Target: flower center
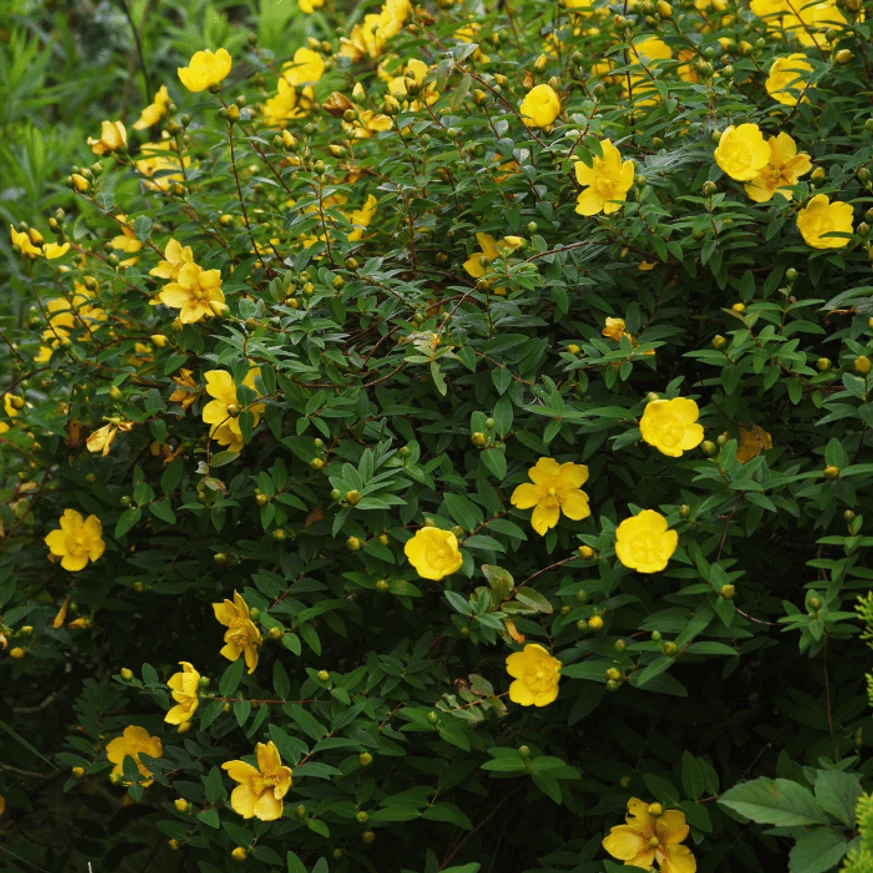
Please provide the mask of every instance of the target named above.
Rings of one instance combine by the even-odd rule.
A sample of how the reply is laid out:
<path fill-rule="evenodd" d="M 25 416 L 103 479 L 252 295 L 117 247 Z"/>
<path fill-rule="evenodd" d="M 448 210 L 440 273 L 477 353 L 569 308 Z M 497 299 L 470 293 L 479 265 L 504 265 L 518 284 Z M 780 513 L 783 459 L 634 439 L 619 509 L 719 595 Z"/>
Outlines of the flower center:
<path fill-rule="evenodd" d="M 562 499 L 555 487 L 549 487 L 546 491 L 542 503 L 548 508 L 561 507 Z"/>
<path fill-rule="evenodd" d="M 235 618 L 231 620 L 228 633 L 228 638 L 234 642 L 240 649 L 246 648 L 250 642 L 250 637 L 246 619 Z"/>
<path fill-rule="evenodd" d="M 638 536 L 631 545 L 631 551 L 636 563 L 647 563 L 660 556 L 660 539 L 655 535 L 650 533 L 646 533 Z"/>
<path fill-rule="evenodd" d="M 73 557 L 80 558 L 87 555 L 92 549 L 92 539 L 83 532 L 79 532 L 75 534 L 67 534 L 65 541 L 66 551 Z"/>
<path fill-rule="evenodd" d="M 653 848 L 657 848 L 659 846 L 660 842 L 658 837 L 653 835 L 648 840 L 648 845 Z"/>
<path fill-rule="evenodd" d="M 546 664 L 545 665 L 541 660 L 524 672 L 524 683 L 533 693 L 538 694 L 550 690 L 554 685 L 554 671 L 549 671 Z"/>
<path fill-rule="evenodd" d="M 685 431 L 685 425 L 674 419 L 664 422 L 661 435 L 665 442 L 675 445 L 681 441 Z"/>

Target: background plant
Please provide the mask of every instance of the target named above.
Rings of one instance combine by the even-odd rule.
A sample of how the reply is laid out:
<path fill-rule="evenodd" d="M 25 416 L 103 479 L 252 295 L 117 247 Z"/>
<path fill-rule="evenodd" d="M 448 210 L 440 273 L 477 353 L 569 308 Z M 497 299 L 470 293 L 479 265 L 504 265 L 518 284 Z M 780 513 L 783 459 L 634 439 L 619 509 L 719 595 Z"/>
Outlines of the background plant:
<path fill-rule="evenodd" d="M 2 24 L 4 216 L 15 230 L 6 246 L 10 288 L 3 312 L 0 575 L 5 714 L 0 725 L 1 862 L 9 869 L 224 870 L 237 864 L 300 871 L 619 870 L 600 844 L 633 797 L 683 811 L 698 870 L 825 873 L 856 845 L 855 800 L 868 787 L 866 657 L 853 604 L 870 586 L 864 527 L 870 481 L 870 121 L 869 10 L 856 0 L 801 12 L 741 5 L 423 4 L 300 9 L 294 1 L 251 3 L 12 5 Z M 766 139 L 786 132 L 813 168 L 762 203 L 714 157 L 720 133 L 754 123 Z M 588 517 L 564 516 L 542 536 L 511 499 L 542 457 L 587 466 Z M 271 741 L 294 776 L 279 821 L 244 819 L 227 802 L 238 782 L 221 768 Z M 645 509 L 658 511 L 679 540 L 663 571 L 632 572 L 615 556 L 616 527 Z M 556 701 L 525 708 L 510 700 L 506 657 L 534 642 L 563 663 Z M 673 457 L 641 437 L 640 422 L 650 402 L 693 397 L 705 440 Z M 70 573 L 44 543 L 67 509 L 100 519 L 105 553 Z M 461 567 L 439 580 L 425 579 L 407 559 L 409 539 L 429 523 L 456 538 Z M 634 165 L 631 186 L 616 178 L 594 216 L 575 211 L 590 177 L 575 166 L 609 160 L 606 138 Z M 819 195 L 852 206 L 851 233 L 807 243 L 797 217 Z M 202 48 L 228 50 L 234 67 L 218 88 L 190 94 L 175 72 Z M 222 283 L 196 321 L 183 324 L 168 283 L 189 292 L 213 269 Z M 774 60 L 801 52 L 808 67 L 793 104 L 767 83 Z M 127 146 L 96 157 L 85 143 L 120 118 Z M 257 667 L 218 652 L 245 623 Z M 132 126 L 163 84 L 171 104 L 151 130 Z M 386 10 L 404 20 L 382 41 L 365 28 Z M 135 727 L 150 737 L 139 763 L 123 755 Z M 526 124 L 519 107 L 537 85 L 548 91 Z M 165 723 L 168 709 L 198 703 L 190 722 Z M 213 607 L 237 593 L 245 602 L 218 622 Z M 71 247 L 58 258 L 42 258 L 40 238 Z M 175 680 L 183 660 L 209 681 Z M 198 271 L 180 272 L 186 245 Z"/>

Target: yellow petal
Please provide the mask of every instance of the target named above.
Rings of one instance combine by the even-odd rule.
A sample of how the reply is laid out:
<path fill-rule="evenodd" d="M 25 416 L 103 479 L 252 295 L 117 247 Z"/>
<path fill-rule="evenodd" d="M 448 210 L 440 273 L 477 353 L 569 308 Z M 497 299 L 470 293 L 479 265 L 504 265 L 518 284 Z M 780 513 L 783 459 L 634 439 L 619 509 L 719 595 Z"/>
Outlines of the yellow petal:
<path fill-rule="evenodd" d="M 620 825 L 612 828 L 609 835 L 602 842 L 603 848 L 613 857 L 623 861 L 630 861 L 649 849 L 647 837 L 626 825 Z M 652 859 L 655 851 L 651 850 Z"/>

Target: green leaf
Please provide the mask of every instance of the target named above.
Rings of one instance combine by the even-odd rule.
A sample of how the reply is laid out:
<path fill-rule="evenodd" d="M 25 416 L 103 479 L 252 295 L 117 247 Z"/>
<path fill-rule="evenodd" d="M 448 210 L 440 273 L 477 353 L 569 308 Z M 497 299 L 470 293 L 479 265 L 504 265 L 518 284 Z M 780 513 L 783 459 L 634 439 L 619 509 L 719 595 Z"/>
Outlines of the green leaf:
<path fill-rule="evenodd" d="M 0 729 L 8 735 L 14 740 L 56 770 L 59 769 L 37 749 L 5 723 L 0 720 Z"/>
<path fill-rule="evenodd" d="M 221 770 L 217 767 L 213 766 L 210 770 L 205 780 L 205 793 L 207 801 L 212 804 L 216 804 L 220 801 L 225 799 L 227 795 L 222 779 Z"/>
<path fill-rule="evenodd" d="M 673 784 L 668 780 L 653 774 L 647 773 L 643 775 L 643 781 L 652 796 L 665 807 L 674 807 L 678 805 L 680 801 L 679 793 Z"/>
<path fill-rule="evenodd" d="M 704 781 L 702 772 L 694 755 L 687 750 L 684 750 L 682 760 L 682 771 L 681 771 L 683 790 L 686 796 L 694 800 L 698 800 L 702 796 L 704 788 Z"/>
<path fill-rule="evenodd" d="M 799 838 L 789 854 L 789 873 L 824 873 L 834 868 L 848 851 L 849 845 L 844 838 L 830 828 L 819 827 L 805 834 Z"/>
<path fill-rule="evenodd" d="M 530 609 L 547 614 L 552 614 L 554 611 L 552 604 L 543 594 L 535 589 L 529 588 L 524 588 L 516 591 L 515 595 L 515 599 Z"/>
<path fill-rule="evenodd" d="M 805 787 L 791 780 L 761 777 L 752 781 L 740 784 L 727 791 L 719 798 L 718 803 L 745 818 L 758 823 L 786 827 L 829 823 L 829 818 L 818 805 L 812 793 Z"/>
<path fill-rule="evenodd" d="M 231 697 L 237 689 L 241 680 L 245 666 L 243 658 L 239 658 L 227 667 L 222 676 L 219 683 L 219 694 L 223 697 Z"/>
<path fill-rule="evenodd" d="M 125 535 L 129 530 L 135 526 L 142 516 L 142 510 L 136 507 L 132 507 L 123 512 L 115 527 L 114 536 L 117 539 Z"/>
<path fill-rule="evenodd" d="M 223 466 L 233 462 L 239 457 L 239 453 L 232 451 L 225 450 L 212 455 L 210 461 L 210 468 L 215 468 Z"/>
<path fill-rule="evenodd" d="M 456 806 L 450 803 L 436 803 L 428 808 L 422 813 L 424 819 L 449 823 L 466 830 L 472 830 L 473 826 L 469 818 Z"/>
<path fill-rule="evenodd" d="M 856 805 L 862 793 L 862 788 L 858 777 L 850 773 L 834 770 L 819 770 L 814 787 L 815 798 L 821 808 L 848 827 L 854 827 Z"/>
<path fill-rule="evenodd" d="M 220 817 L 217 809 L 212 808 L 210 809 L 206 809 L 197 814 L 197 819 L 208 826 L 217 829 L 220 827 Z"/>
<path fill-rule="evenodd" d="M 307 873 L 306 867 L 295 852 L 289 850 L 287 854 L 287 873 Z"/>

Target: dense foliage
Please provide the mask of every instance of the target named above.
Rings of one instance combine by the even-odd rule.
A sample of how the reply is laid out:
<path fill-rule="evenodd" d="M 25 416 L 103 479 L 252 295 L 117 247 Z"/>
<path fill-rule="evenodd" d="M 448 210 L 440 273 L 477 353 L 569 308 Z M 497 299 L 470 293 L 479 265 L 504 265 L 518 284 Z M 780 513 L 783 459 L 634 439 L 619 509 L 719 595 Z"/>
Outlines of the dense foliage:
<path fill-rule="evenodd" d="M 871 517 L 871 247 L 873 138 L 870 1 L 718 0 L 384 2 L 344 9 L 327 0 L 83 3 L 70 10 L 15 0 L 1 22 L 0 79 L 10 98 L 0 112 L 8 286 L 0 316 L 0 672 L 0 868 L 39 871 L 251 870 L 614 873 L 626 864 L 667 873 L 814 872 L 872 870 L 867 646 L 873 626 L 865 519 Z"/>

